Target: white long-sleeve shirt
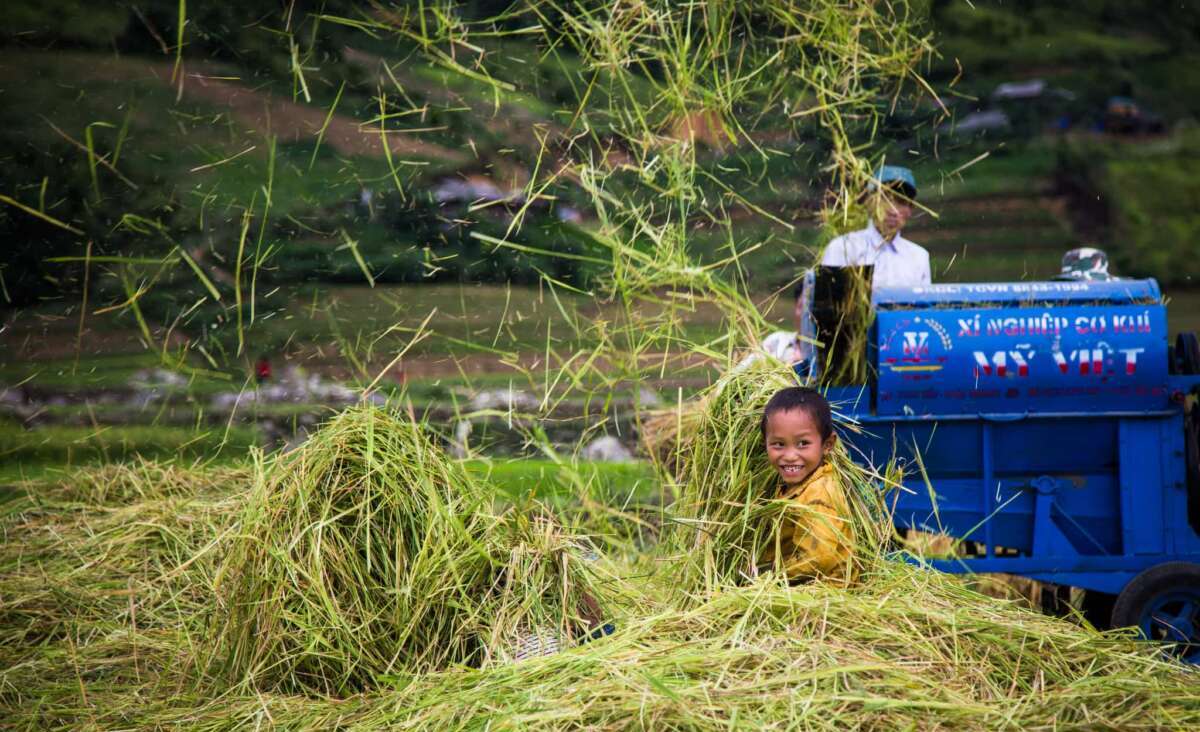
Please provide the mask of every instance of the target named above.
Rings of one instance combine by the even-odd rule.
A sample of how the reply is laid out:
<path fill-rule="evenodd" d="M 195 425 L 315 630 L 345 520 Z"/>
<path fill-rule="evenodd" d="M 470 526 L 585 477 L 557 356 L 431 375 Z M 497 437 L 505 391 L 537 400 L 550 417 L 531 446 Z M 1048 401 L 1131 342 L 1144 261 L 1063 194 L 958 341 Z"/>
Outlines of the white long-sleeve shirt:
<path fill-rule="evenodd" d="M 924 248 L 896 234 L 891 241 L 885 240 L 872 222 L 864 229 L 848 233 L 832 240 L 826 248 L 821 263 L 827 266 L 874 266 L 873 287 L 929 285 L 931 281 L 929 254 Z"/>

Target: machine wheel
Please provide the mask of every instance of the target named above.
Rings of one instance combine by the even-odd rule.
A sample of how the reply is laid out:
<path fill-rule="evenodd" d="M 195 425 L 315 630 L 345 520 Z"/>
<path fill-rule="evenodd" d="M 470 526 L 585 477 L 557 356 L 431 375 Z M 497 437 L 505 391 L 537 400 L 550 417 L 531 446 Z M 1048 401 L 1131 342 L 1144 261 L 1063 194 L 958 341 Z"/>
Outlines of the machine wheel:
<path fill-rule="evenodd" d="M 1145 570 L 1130 581 L 1118 596 L 1113 609 L 1112 622 L 1114 627 L 1135 626 L 1146 639 L 1173 644 L 1169 651 L 1187 663 L 1200 663 L 1200 565 L 1183 562 L 1169 562 Z"/>
<path fill-rule="evenodd" d="M 1180 332 L 1177 336 L 1174 352 L 1174 356 L 1179 367 L 1179 372 L 1183 375 L 1200 375 L 1200 340 L 1194 332 Z"/>

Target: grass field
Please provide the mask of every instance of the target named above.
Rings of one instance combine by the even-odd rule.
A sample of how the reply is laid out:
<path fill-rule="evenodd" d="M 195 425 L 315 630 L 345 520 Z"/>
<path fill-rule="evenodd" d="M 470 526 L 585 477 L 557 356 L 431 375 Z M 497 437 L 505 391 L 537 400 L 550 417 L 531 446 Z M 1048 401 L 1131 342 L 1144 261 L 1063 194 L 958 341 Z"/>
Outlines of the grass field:
<path fill-rule="evenodd" d="M 612 323 L 620 316 L 615 307 L 598 304 L 594 297 L 560 289 L 470 284 L 414 286 L 336 286 L 306 288 L 295 295 L 279 313 L 260 322 L 250 331 L 252 345 L 242 360 L 248 371 L 251 360 L 261 354 L 284 355 L 305 368 L 348 374 L 354 358 L 380 367 L 413 341 L 405 362 L 412 377 L 454 378 L 461 373 L 454 359 L 462 360 L 464 372 L 476 374 L 489 362 L 504 372 L 503 361 L 543 355 L 548 348 L 562 352 L 588 348 L 600 323 Z M 9 346 L 0 360 L 0 384 L 26 383 L 45 389 L 124 387 L 136 371 L 154 366 L 160 360 L 140 343 L 135 330 L 113 318 L 89 318 L 83 339 L 79 339 L 77 305 L 47 305 L 15 316 L 2 337 Z M 722 330 L 718 311 L 700 306 L 685 318 L 683 331 L 688 340 L 699 343 L 717 337 Z M 241 380 L 201 374 L 191 384 L 199 395 L 240 387 Z M 82 358 L 76 367 L 73 351 L 79 342 Z M 193 365 L 204 366 L 203 360 L 192 358 Z"/>
<path fill-rule="evenodd" d="M 280 315 L 266 320 L 254 334 L 255 349 L 244 359 L 248 375 L 251 357 L 263 353 L 286 353 L 304 367 L 349 375 L 348 352 L 380 365 L 415 336 L 423 322 L 428 335 L 409 349 L 410 378 L 438 383 L 450 388 L 463 382 L 466 373 L 477 379 L 484 374 L 511 371 L 501 365 L 509 354 L 534 356 L 549 347 L 561 350 L 589 347 L 589 327 L 617 315 L 588 296 L 562 290 L 488 285 L 431 285 L 427 286 L 334 287 L 297 294 Z M 0 358 L 0 385 L 24 384 L 51 391 L 128 388 L 135 373 L 161 364 L 159 356 L 144 350 L 134 330 L 121 326 L 120 319 L 89 317 L 77 364 L 73 355 L 78 335 L 77 306 L 47 306 L 12 319 L 0 339 L 6 345 Z M 933 250 L 934 281 L 949 279 L 950 272 L 970 273 L 958 281 L 1016 281 L 1048 276 L 1057 270 L 1059 250 L 991 255 L 985 247 L 965 243 L 957 250 Z M 1200 291 L 1167 289 L 1170 331 L 1200 330 Z M 685 319 L 683 334 L 691 342 L 703 342 L 721 333 L 720 314 L 713 308 L 699 307 Z M 200 397 L 243 387 L 245 376 L 193 374 L 186 391 Z M 791 327 L 791 292 L 763 292 L 757 297 L 772 324 Z M 390 328 L 396 332 L 373 346 L 374 337 Z M 465 373 L 460 374 L 454 359 L 462 360 Z M 501 384 L 503 375 L 481 383 Z M 944 269 L 952 256 L 955 260 L 949 272 Z"/>
<path fill-rule="evenodd" d="M 662 503 L 662 487 L 651 466 L 644 462 L 622 463 L 590 462 L 558 463 L 549 460 L 524 459 L 507 461 L 470 461 L 466 463 L 469 470 L 494 487 L 500 495 L 512 500 L 532 497 L 557 505 L 577 500 L 579 495 L 586 494 L 607 505 L 623 507 Z"/>
<path fill-rule="evenodd" d="M 201 462 L 226 462 L 244 459 L 250 447 L 259 443 L 256 430 L 242 425 L 216 426 L 197 428 L 174 425 L 151 424 L 118 426 L 99 423 L 89 427 L 48 425 L 27 429 L 7 418 L 0 421 L 0 482 L 7 483 L 40 477 L 46 474 L 81 466 L 123 462 L 139 458 L 186 463 Z"/>

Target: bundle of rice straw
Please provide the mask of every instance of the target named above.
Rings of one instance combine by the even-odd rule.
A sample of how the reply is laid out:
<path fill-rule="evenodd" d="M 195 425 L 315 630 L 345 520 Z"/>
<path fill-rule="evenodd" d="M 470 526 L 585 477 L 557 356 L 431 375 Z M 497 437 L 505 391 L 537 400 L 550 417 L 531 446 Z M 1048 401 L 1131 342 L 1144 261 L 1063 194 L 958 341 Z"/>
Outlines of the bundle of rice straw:
<path fill-rule="evenodd" d="M 146 461 L 132 464 L 82 468 L 57 480 L 26 483 L 24 497 L 4 496 L 0 506 L 0 610 L 0 694 L 4 693 L 9 673 L 44 646 L 51 651 L 83 634 L 99 639 L 127 634 L 130 627 L 152 634 L 176 630 L 211 612 L 211 579 L 217 563 L 217 550 L 230 522 L 242 505 L 241 494 L 252 472 L 244 467 L 208 467 L 192 469 Z"/>
<path fill-rule="evenodd" d="M 742 581 L 777 532 L 786 504 L 774 499 L 778 478 L 766 459 L 760 427 L 763 410 L 770 397 L 782 388 L 798 385 L 796 374 L 786 366 L 766 359 L 745 369 L 725 375 L 707 394 L 689 432 L 679 440 L 668 477 L 678 482 L 678 498 L 671 510 L 674 525 L 667 542 L 678 553 L 682 574 L 680 587 L 713 589 Z M 849 528 L 855 551 L 854 562 L 859 565 L 877 560 L 891 531 L 882 509 L 882 497 L 874 476 L 853 463 L 840 441 L 829 459 L 844 487 L 851 512 Z"/>
<path fill-rule="evenodd" d="M 872 304 L 872 285 L 861 268 L 851 267 L 845 270 L 847 274 L 846 289 L 840 300 L 831 304 L 831 309 L 820 314 L 818 321 L 825 325 L 818 328 L 817 338 L 824 344 L 818 352 L 821 360 L 819 372 L 821 383 L 833 385 L 847 385 L 868 383 L 870 369 L 867 354 L 867 346 L 871 325 L 874 319 L 874 310 Z"/>
<path fill-rule="evenodd" d="M 553 653 L 603 633 L 605 626 L 611 618 L 605 611 L 615 606 L 614 595 L 621 581 L 601 567 L 598 556 L 584 539 L 565 532 L 549 514 L 526 510 L 512 510 L 501 518 L 501 531 L 505 544 L 497 549 L 508 553 L 488 600 L 489 629 L 486 644 L 491 661 L 505 663 Z"/>
<path fill-rule="evenodd" d="M 640 419 L 638 433 L 643 451 L 658 467 L 664 474 L 673 476 L 680 465 L 679 455 L 687 449 L 687 440 L 701 420 L 705 408 L 704 399 L 695 399 L 679 403 L 675 408 L 650 411 Z"/>
<path fill-rule="evenodd" d="M 265 688 L 338 694 L 369 687 L 380 675 L 397 672 L 424 673 L 456 665 L 482 665 L 496 654 L 490 643 L 504 643 L 519 628 L 551 628 L 568 644 L 584 631 L 572 601 L 582 591 L 574 580 L 586 574 L 578 564 L 566 561 L 567 538 L 558 530 L 534 531 L 514 512 L 501 519 L 493 515 L 489 495 L 412 420 L 375 407 L 357 407 L 341 413 L 296 450 L 268 463 L 260 474 L 218 580 L 220 602 L 212 667 L 217 676 Z"/>
<path fill-rule="evenodd" d="M 253 472 L 250 466 L 242 464 L 224 465 L 207 465 L 197 464 L 190 467 L 172 462 L 161 462 L 138 456 L 130 461 L 77 468 L 66 473 L 62 480 L 38 485 L 37 492 L 40 497 L 82 502 L 91 505 L 119 505 L 178 497 L 183 498 L 209 493 L 229 494 L 231 488 L 245 488 L 252 484 Z"/>
<path fill-rule="evenodd" d="M 227 674 L 258 686 L 337 693 L 366 685 L 374 675 L 402 668 L 430 670 L 479 658 L 481 650 L 477 636 L 469 631 L 489 586 L 493 560 L 484 544 L 492 525 L 483 512 L 484 500 L 464 471 L 441 453 L 417 424 L 375 407 L 347 409 L 296 450 L 274 460 L 259 476 L 219 581 L 225 617 L 217 629 L 219 663 Z"/>

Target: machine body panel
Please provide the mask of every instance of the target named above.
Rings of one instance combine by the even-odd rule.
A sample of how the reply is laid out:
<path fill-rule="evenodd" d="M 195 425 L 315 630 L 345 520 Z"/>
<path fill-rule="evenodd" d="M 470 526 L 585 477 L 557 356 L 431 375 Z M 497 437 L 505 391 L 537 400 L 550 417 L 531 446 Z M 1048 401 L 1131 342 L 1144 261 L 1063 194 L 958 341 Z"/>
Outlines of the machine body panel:
<path fill-rule="evenodd" d="M 878 414 L 1013 413 L 1165 410 L 1168 406 L 1165 308 L 1160 305 L 1121 305 L 1095 304 L 1054 307 L 1010 307 L 879 311 L 876 324 L 877 406 Z"/>
<path fill-rule="evenodd" d="M 827 394 L 842 419 L 841 434 L 856 458 L 879 467 L 894 459 L 905 466 L 904 490 L 890 496 L 896 527 L 949 534 L 975 549 L 973 556 L 931 563 L 949 572 L 1001 572 L 1116 594 L 1139 572 L 1173 560 L 1200 563 L 1200 487 L 1189 487 L 1185 455 L 1185 395 L 1200 391 L 1200 375 L 1172 374 L 1165 305 L 1153 279 L 1109 282 L 988 283 L 881 289 L 874 296 L 876 316 L 868 349 L 875 376 L 871 384 L 830 387 Z"/>

